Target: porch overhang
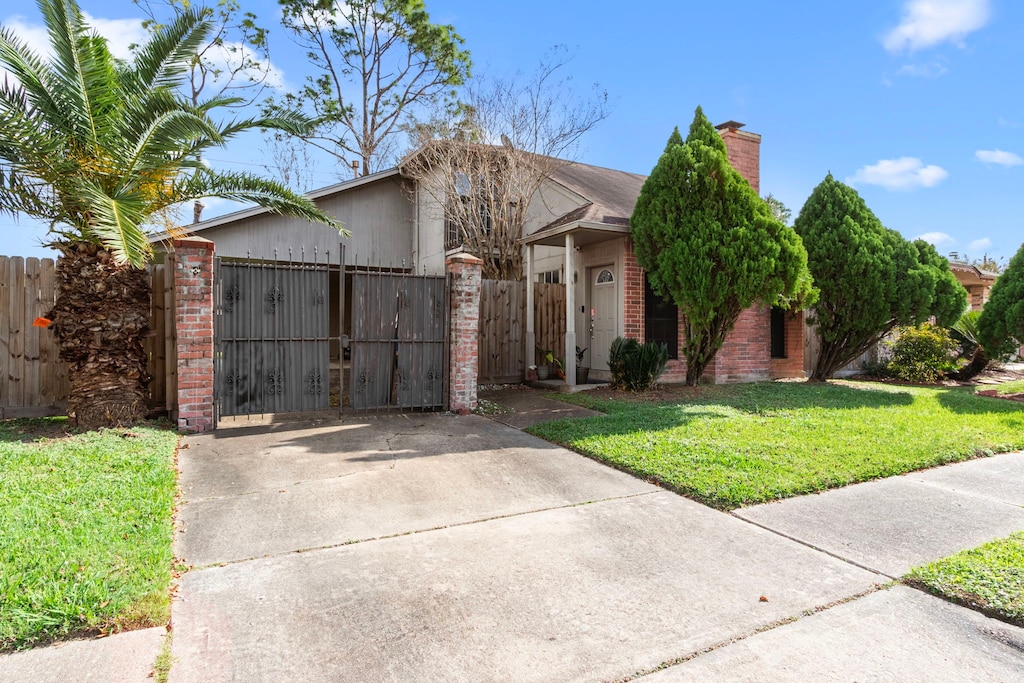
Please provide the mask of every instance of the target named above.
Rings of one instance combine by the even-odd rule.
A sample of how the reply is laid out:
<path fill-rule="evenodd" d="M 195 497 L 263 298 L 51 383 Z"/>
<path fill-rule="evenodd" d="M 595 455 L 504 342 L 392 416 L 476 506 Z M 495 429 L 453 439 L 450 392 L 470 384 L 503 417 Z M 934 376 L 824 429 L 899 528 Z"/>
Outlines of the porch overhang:
<path fill-rule="evenodd" d="M 566 243 L 566 236 L 572 234 L 575 246 L 580 247 L 629 235 L 629 226 L 625 224 L 613 224 L 590 221 L 573 221 L 553 228 L 542 230 L 522 238 L 522 244 L 529 246 L 540 245 L 558 247 L 564 247 Z"/>

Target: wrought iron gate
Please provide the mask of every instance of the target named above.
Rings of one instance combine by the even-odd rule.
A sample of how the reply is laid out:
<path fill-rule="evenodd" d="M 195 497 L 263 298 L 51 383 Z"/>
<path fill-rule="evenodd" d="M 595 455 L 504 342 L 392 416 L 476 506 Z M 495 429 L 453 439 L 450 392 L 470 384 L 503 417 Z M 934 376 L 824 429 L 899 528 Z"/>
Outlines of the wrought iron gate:
<path fill-rule="evenodd" d="M 352 276 L 351 311 L 351 358 L 349 403 L 352 408 L 360 410 L 388 407 L 427 409 L 443 408 L 446 400 L 448 345 L 448 289 L 446 276 L 419 276 L 381 272 L 354 272 Z"/>
<path fill-rule="evenodd" d="M 238 415 L 319 410 L 328 408 L 330 386 L 329 351 L 330 271 L 327 262 L 318 263 L 314 252 L 314 262 L 215 261 L 215 403 L 216 417 Z"/>

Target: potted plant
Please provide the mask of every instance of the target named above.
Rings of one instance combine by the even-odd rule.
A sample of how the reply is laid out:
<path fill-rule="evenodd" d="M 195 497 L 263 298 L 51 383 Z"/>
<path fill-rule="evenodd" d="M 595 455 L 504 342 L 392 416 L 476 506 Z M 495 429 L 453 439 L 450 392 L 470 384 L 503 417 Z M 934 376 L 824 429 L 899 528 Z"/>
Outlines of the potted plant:
<path fill-rule="evenodd" d="M 576 375 L 576 380 L 577 384 L 587 384 L 589 379 L 589 374 L 590 368 L 582 365 L 584 356 L 588 348 L 581 348 L 576 345 L 576 356 L 577 360 Z"/>
<path fill-rule="evenodd" d="M 541 354 L 542 363 L 538 364 L 536 369 L 537 373 L 537 378 L 540 380 L 547 380 L 550 373 L 550 366 L 553 360 L 553 355 L 551 351 L 543 350 L 538 347 L 537 351 Z"/>
<path fill-rule="evenodd" d="M 553 362 L 555 369 L 556 376 L 560 379 L 565 380 L 564 365 L 564 360 L 561 358 L 554 358 L 552 362 Z"/>

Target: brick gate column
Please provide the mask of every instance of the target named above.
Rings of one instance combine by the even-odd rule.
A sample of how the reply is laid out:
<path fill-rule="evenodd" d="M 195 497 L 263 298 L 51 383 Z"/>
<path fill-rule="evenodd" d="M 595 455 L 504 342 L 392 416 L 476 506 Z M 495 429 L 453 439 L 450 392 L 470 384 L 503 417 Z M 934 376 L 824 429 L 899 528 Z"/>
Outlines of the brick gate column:
<path fill-rule="evenodd" d="M 467 414 L 476 408 L 479 364 L 478 352 L 479 342 L 478 337 L 479 327 L 482 260 L 469 254 L 457 254 L 446 258 L 446 268 L 450 277 L 450 287 L 449 387 L 448 409 L 461 415 Z"/>
<path fill-rule="evenodd" d="M 188 237 L 173 240 L 174 254 L 174 288 L 177 364 L 177 421 L 179 430 L 189 432 L 210 432 L 214 425 L 214 335 L 213 274 L 214 242 L 198 237 Z"/>

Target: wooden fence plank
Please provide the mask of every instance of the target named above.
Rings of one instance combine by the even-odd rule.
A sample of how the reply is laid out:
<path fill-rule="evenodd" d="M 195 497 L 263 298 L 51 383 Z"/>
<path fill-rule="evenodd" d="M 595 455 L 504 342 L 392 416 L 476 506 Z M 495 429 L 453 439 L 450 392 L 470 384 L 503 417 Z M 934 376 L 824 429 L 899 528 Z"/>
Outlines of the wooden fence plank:
<path fill-rule="evenodd" d="M 8 380 L 7 405 L 14 407 L 25 407 L 24 356 L 25 298 L 25 265 L 23 257 L 11 257 L 10 262 L 10 288 L 8 300 L 10 315 L 10 327 L 8 334 L 10 364 L 8 371 Z"/>
<path fill-rule="evenodd" d="M 66 396 L 66 393 L 59 393 L 58 376 L 58 359 L 55 336 L 50 328 L 39 328 L 39 399 L 38 406 L 55 407 L 60 405 L 59 396 Z M 55 274 L 53 259 L 43 259 L 40 263 L 40 272 L 36 314 L 41 318 L 53 309 L 54 298 Z"/>
<path fill-rule="evenodd" d="M 10 308 L 10 280 L 11 274 L 9 257 L 0 256 L 0 409 L 8 405 L 10 400 L 10 389 L 8 380 L 10 372 L 10 349 L 9 342 L 11 313 Z"/>
<path fill-rule="evenodd" d="M 24 343 L 23 356 L 24 405 L 34 407 L 42 405 L 40 378 L 40 327 L 34 326 L 34 320 L 47 311 L 39 311 L 40 287 L 40 266 L 38 258 L 27 258 L 25 262 L 25 277 L 24 294 L 25 308 L 23 332 Z"/>

